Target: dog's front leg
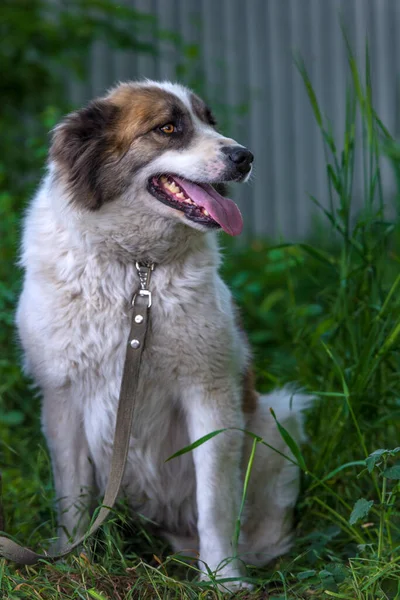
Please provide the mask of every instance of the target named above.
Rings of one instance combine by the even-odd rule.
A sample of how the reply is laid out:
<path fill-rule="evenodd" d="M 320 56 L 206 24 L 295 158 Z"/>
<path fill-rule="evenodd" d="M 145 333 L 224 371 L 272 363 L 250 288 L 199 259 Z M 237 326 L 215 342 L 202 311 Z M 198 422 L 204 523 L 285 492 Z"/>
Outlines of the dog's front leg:
<path fill-rule="evenodd" d="M 47 390 L 44 395 L 42 414 L 42 424 L 50 451 L 57 502 L 58 516 L 58 540 L 55 546 L 55 550 L 61 550 L 67 543 L 76 539 L 86 531 L 89 521 L 89 511 L 92 504 L 94 481 L 94 470 L 90 460 L 87 439 L 83 428 L 82 407 L 78 405 L 76 396 L 68 389 Z"/>
<path fill-rule="evenodd" d="M 193 450 L 193 455 L 196 474 L 196 492 L 198 516 L 198 531 L 200 546 L 200 569 L 205 572 L 205 563 L 219 577 L 239 577 L 242 571 L 239 561 L 233 557 L 234 553 L 232 542 L 239 508 L 241 488 L 240 470 L 243 436 L 239 430 L 220 433 Z M 191 443 L 216 430 L 227 428 L 242 428 L 243 424 L 239 398 L 240 392 L 228 385 L 213 389 L 200 387 L 191 390 L 187 397 L 187 411 L 189 435 Z"/>

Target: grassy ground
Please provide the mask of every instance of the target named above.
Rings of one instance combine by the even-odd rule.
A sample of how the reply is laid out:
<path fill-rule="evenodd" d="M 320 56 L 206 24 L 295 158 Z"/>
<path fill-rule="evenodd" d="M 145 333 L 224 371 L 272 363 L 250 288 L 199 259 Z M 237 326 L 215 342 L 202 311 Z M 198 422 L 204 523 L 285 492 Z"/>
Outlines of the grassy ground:
<path fill-rule="evenodd" d="M 321 239 L 308 244 L 272 246 L 256 241 L 247 249 L 227 251 L 224 273 L 241 308 L 255 353 L 258 387 L 264 391 L 296 380 L 318 399 L 306 422 L 309 442 L 297 457 L 303 469 L 302 491 L 297 510 L 296 540 L 292 552 L 264 570 L 248 569 L 255 586 L 255 593 L 239 592 L 237 597 L 276 600 L 291 598 L 341 598 L 351 600 L 400 599 L 399 445 L 400 429 L 400 293 L 400 234 L 397 222 L 385 220 L 379 165 L 382 142 L 395 161 L 397 149 L 372 110 L 368 81 L 363 89 L 350 54 L 352 84 L 349 94 L 343 151 L 338 151 L 318 106 L 305 72 L 304 78 L 327 148 L 329 209 L 324 210 L 328 226 Z M 90 562 L 85 555 L 69 557 L 65 563 L 18 569 L 0 559 L 0 588 L 4 598 L 55 599 L 95 599 L 150 598 L 167 599 L 223 598 L 215 586 L 196 583 L 196 566 L 183 564 L 179 557 L 172 555 L 165 543 L 149 535 L 144 523 L 132 530 L 122 507 L 96 538 Z M 0 318 L 1 322 L 0 445 L 7 532 L 34 548 L 54 534 L 53 499 L 49 460 L 39 428 L 39 400 L 21 377 L 12 340 L 11 315 L 19 278 L 1 290 Z M 352 187 L 356 141 L 355 130 L 357 119 L 361 126 L 361 147 L 365 179 L 363 210 L 355 220 L 352 216 Z"/>

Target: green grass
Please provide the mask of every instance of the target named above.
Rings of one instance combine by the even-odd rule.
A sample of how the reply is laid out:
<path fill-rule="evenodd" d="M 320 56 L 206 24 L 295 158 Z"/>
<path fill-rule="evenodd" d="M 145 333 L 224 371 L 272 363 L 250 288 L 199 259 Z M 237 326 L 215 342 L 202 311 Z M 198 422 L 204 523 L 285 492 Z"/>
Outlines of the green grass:
<path fill-rule="evenodd" d="M 239 305 L 254 350 L 259 390 L 265 391 L 295 380 L 318 398 L 307 419 L 308 443 L 297 456 L 303 472 L 302 489 L 296 516 L 296 540 L 292 552 L 261 571 L 249 568 L 249 575 L 256 584 L 255 593 L 239 592 L 237 597 L 276 600 L 290 598 L 336 598 L 364 600 L 400 599 L 399 439 L 400 429 L 400 231 L 397 220 L 388 221 L 383 207 L 392 200 L 383 196 L 380 173 L 382 151 L 390 157 L 398 174 L 400 152 L 374 111 L 370 91 L 368 52 L 363 83 L 349 48 L 350 77 L 344 140 L 334 140 L 302 63 L 298 62 L 326 147 L 328 208 L 320 208 L 326 221 L 322 234 L 308 243 L 272 245 L 257 240 L 244 249 L 227 250 L 223 273 Z M 21 569 L 0 560 L 0 588 L 5 598 L 54 599 L 89 599 L 150 598 L 167 599 L 223 598 L 215 586 L 196 583 L 196 565 L 186 565 L 160 540 L 151 535 L 143 522 L 132 529 L 123 506 L 95 538 L 92 558 L 71 555 L 66 562 Z M 18 290 L 18 279 L 10 268 L 7 284 L 0 288 L 1 349 L 0 422 L 0 445 L 7 532 L 34 548 L 55 532 L 50 464 L 39 426 L 39 400 L 21 377 L 13 340 L 11 315 Z M 363 208 L 354 217 L 353 178 L 356 152 L 361 152 L 364 172 Z M 8 245 L 16 235 L 8 227 Z M 361 143 L 357 143 L 356 122 L 361 132 Z M 8 221 L 15 227 L 15 214 Z"/>

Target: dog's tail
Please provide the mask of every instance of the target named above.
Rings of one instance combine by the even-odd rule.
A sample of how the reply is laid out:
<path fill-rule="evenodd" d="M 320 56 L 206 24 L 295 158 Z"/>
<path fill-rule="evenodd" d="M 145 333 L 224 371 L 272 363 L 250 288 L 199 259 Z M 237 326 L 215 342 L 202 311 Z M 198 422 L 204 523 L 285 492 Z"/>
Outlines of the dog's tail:
<path fill-rule="evenodd" d="M 245 525 L 246 540 L 241 549 L 245 560 L 255 565 L 264 565 L 274 558 L 286 552 L 292 544 L 292 514 L 298 496 L 300 483 L 300 470 L 297 465 L 298 457 L 294 456 L 278 428 L 275 418 L 298 445 L 306 441 L 304 429 L 304 412 L 312 403 L 312 397 L 292 387 L 286 387 L 264 395 L 260 395 L 257 409 L 248 419 L 247 430 L 261 437 L 265 444 L 258 444 L 251 474 L 247 500 L 249 508 L 248 519 Z M 254 439 L 249 435 L 245 442 L 245 456 L 248 461 Z"/>
<path fill-rule="evenodd" d="M 261 411 L 270 422 L 272 429 L 277 429 L 271 410 L 272 409 L 278 423 L 284 427 L 298 444 L 304 443 L 306 440 L 304 429 L 304 421 L 305 411 L 312 406 L 313 398 L 301 390 L 299 390 L 292 386 L 287 386 L 283 388 L 275 390 L 268 394 L 260 395 L 259 400 Z"/>

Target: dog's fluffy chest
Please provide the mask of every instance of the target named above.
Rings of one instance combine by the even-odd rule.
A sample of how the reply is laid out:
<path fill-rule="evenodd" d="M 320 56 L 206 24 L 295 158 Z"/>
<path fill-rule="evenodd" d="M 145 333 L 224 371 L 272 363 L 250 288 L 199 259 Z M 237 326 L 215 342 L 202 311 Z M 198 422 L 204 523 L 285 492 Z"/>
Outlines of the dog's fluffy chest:
<path fill-rule="evenodd" d="M 161 405 L 175 399 L 193 382 L 210 383 L 222 373 L 240 371 L 240 357 L 238 335 L 234 322 L 230 293 L 213 268 L 200 269 L 193 265 L 176 273 L 170 268 L 161 265 L 156 267 L 150 286 L 153 296 L 145 351 L 143 355 L 139 389 L 139 402 L 150 420 L 155 412 L 160 413 Z M 80 280 L 80 290 L 72 290 L 66 285 L 50 300 L 57 305 L 51 312 L 51 321 L 46 326 L 48 336 L 54 334 L 59 347 L 58 376 L 77 388 L 77 401 L 84 402 L 97 429 L 103 421 L 113 425 L 130 325 L 130 301 L 139 284 L 134 265 L 103 268 L 103 274 L 97 264 L 86 263 L 85 271 Z M 55 342 L 52 346 L 53 360 L 48 363 L 54 365 Z M 40 321 L 45 323 L 47 316 L 42 313 Z M 54 324 L 54 314 L 57 310 L 58 319 Z"/>
<path fill-rule="evenodd" d="M 231 362 L 237 359 L 238 334 L 235 325 L 230 293 L 217 274 L 209 270 L 205 273 L 192 274 L 193 280 L 183 277 L 173 278 L 166 268 L 159 267 L 159 273 L 155 272 L 151 283 L 152 299 L 146 345 L 143 357 L 144 370 L 149 369 L 152 379 L 168 379 L 162 385 L 173 382 L 177 385 L 187 377 L 196 379 L 201 371 L 203 377 L 214 377 L 220 369 L 239 368 Z M 117 283 L 103 278 L 94 292 L 92 283 L 89 293 L 76 299 L 76 308 L 68 307 L 71 342 L 68 349 L 71 355 L 71 375 L 78 368 L 80 378 L 92 377 L 102 380 L 101 386 L 108 381 L 121 377 L 131 318 L 130 301 L 139 284 L 133 267 L 129 267 L 124 274 L 126 281 Z M 112 290 L 112 294 L 107 294 L 107 290 Z"/>
<path fill-rule="evenodd" d="M 202 282 L 202 273 L 198 273 L 198 281 L 187 288 L 181 278 L 174 282 L 161 266 L 159 272 L 155 272 L 151 284 L 153 297 L 146 346 L 143 353 L 135 412 L 132 443 L 125 480 L 128 493 L 134 504 L 141 505 L 143 491 L 153 489 L 159 507 L 161 500 L 165 501 L 165 494 L 157 491 L 165 488 L 163 481 L 174 481 L 176 485 L 185 487 L 189 495 L 193 493 L 191 458 L 187 457 L 165 465 L 165 459 L 188 443 L 183 404 L 191 399 L 185 396 L 191 384 L 212 385 L 218 377 L 235 376 L 241 369 L 233 315 L 229 292 L 215 273 L 205 275 L 206 281 Z M 130 311 L 126 296 L 108 303 L 108 307 L 103 303 L 102 311 L 94 311 L 92 319 L 101 335 L 96 343 L 87 345 L 87 366 L 84 373 L 80 373 L 74 385 L 79 386 L 78 397 L 85 399 L 84 414 L 85 431 L 95 464 L 100 488 L 105 486 L 115 425 L 115 418 L 123 365 L 130 325 Z M 152 518 L 151 503 L 147 499 L 140 509 Z M 133 290 L 137 289 L 136 279 L 132 276 Z M 172 485 L 171 494 L 176 494 Z"/>

